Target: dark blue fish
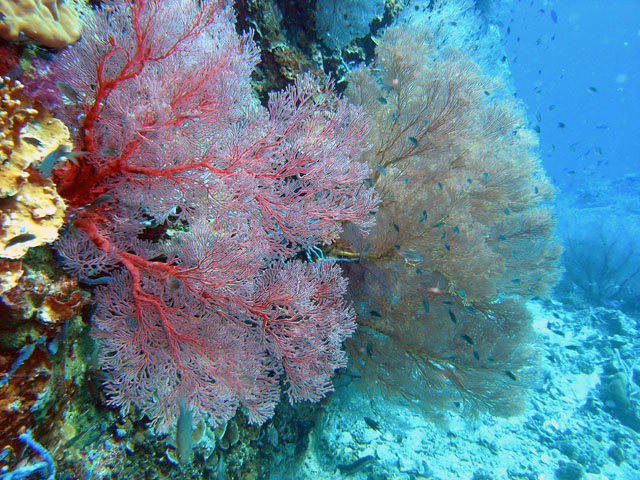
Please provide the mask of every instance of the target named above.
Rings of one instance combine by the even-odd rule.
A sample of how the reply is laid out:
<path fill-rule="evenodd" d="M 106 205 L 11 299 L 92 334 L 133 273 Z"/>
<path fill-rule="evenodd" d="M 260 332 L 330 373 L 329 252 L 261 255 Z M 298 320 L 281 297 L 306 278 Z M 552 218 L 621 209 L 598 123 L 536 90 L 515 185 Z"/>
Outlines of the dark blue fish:
<path fill-rule="evenodd" d="M 37 148 L 39 148 L 43 146 L 42 142 L 36 138 L 35 137 L 27 136 L 21 136 L 23 137 L 19 137 L 21 141 L 24 141 L 29 144 Z"/>
<path fill-rule="evenodd" d="M 468 343 L 468 344 L 473 346 L 474 344 L 474 343 L 473 339 L 469 336 L 465 334 L 460 334 L 460 337 Z"/>
<path fill-rule="evenodd" d="M 427 214 L 426 210 L 423 210 L 422 212 L 422 216 L 419 221 L 421 223 L 422 223 L 426 220 L 427 216 Z"/>
<path fill-rule="evenodd" d="M 429 311 L 430 306 L 428 301 L 427 299 L 423 297 L 422 302 L 423 302 L 423 306 L 425 313 L 428 313 Z"/>
<path fill-rule="evenodd" d="M 29 233 L 24 233 L 11 238 L 7 243 L 6 243 L 4 248 L 7 249 L 15 245 L 22 243 L 28 242 L 35 239 L 36 235 Z"/>
<path fill-rule="evenodd" d="M 558 21 L 557 13 L 553 10 L 551 10 L 550 13 L 550 17 L 553 22 L 553 23 L 557 23 Z"/>
<path fill-rule="evenodd" d="M 454 313 L 449 309 L 447 309 L 449 316 L 452 322 L 455 324 L 457 323 L 457 319 Z"/>

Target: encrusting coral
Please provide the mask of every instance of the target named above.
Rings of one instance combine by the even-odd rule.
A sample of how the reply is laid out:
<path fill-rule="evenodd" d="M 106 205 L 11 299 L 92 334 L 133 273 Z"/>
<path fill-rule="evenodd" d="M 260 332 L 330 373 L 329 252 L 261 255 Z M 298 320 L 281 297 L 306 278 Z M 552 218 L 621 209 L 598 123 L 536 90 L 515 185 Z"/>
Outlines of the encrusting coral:
<path fill-rule="evenodd" d="M 0 37 L 9 40 L 19 38 L 21 34 L 26 36 L 47 47 L 61 49 L 75 42 L 80 38 L 82 26 L 78 6 L 80 2 L 68 2 L 64 3 L 60 0 L 0 0 L 0 12 L 2 20 L 0 22 Z"/>
<path fill-rule="evenodd" d="M 0 88 L 0 258 L 15 260 L 21 258 L 29 248 L 54 241 L 64 220 L 65 205 L 50 179 L 42 177 L 34 168 L 49 155 L 60 149 L 71 149 L 68 130 L 61 121 L 52 118 L 49 114 L 27 106 L 28 100 L 19 93 L 24 86 L 19 82 L 4 76 Z M 3 262 L 4 267 L 11 266 L 9 273 L 4 271 L 13 281 L 3 282 L 1 291 L 5 291 L 14 286 L 20 275 L 20 262 Z"/>

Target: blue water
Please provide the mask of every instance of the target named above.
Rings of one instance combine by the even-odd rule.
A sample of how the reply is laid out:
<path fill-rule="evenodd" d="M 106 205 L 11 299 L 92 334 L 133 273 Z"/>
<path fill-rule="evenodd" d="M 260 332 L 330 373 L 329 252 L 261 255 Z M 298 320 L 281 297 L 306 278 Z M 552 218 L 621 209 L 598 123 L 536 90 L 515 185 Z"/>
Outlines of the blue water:
<path fill-rule="evenodd" d="M 503 19 L 505 44 L 518 94 L 527 104 L 532 125 L 539 125 L 542 157 L 546 170 L 559 186 L 571 188 L 593 180 L 617 178 L 640 170 L 640 136 L 638 132 L 637 113 L 640 109 L 640 2 L 632 0 L 569 0 L 549 2 L 517 0 Z M 557 21 L 552 20 L 552 10 Z"/>

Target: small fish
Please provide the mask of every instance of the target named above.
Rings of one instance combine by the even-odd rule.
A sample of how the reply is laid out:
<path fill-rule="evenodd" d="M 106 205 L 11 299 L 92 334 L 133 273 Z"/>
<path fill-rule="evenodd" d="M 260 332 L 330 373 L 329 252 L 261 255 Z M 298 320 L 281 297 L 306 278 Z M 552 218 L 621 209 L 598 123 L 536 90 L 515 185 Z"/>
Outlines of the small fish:
<path fill-rule="evenodd" d="M 538 111 L 538 113 L 536 113 L 536 119 L 539 124 L 541 121 L 541 115 Z"/>
<path fill-rule="evenodd" d="M 514 279 L 512 279 L 511 282 L 515 284 L 520 284 L 520 279 L 518 278 Z"/>
<path fill-rule="evenodd" d="M 445 224 L 442 222 L 440 222 L 435 224 L 431 227 L 434 228 L 439 228 L 443 226 Z"/>
<path fill-rule="evenodd" d="M 596 147 L 595 150 L 597 154 L 602 155 L 603 152 L 601 148 L 600 147 Z"/>
<path fill-rule="evenodd" d="M 381 96 L 380 98 L 379 96 L 377 100 L 382 104 L 385 105 L 387 105 L 388 102 L 386 98 Z"/>
<path fill-rule="evenodd" d="M 609 128 L 609 126 L 605 124 L 600 124 L 602 125 L 598 125 L 594 128 L 598 129 L 603 130 L 608 130 Z"/>
<path fill-rule="evenodd" d="M 487 181 L 488 179 L 488 174 L 487 172 L 483 172 L 482 176 L 484 181 Z"/>
<path fill-rule="evenodd" d="M 395 230 L 395 231 L 399 233 L 400 230 L 397 224 L 395 223 L 392 224 Z"/>
<path fill-rule="evenodd" d="M 554 24 L 558 22 L 558 18 L 557 13 L 553 10 L 551 10 L 550 13 L 550 17 Z"/>
<path fill-rule="evenodd" d="M 408 264 L 415 264 L 419 263 L 423 260 L 421 256 L 419 254 L 409 251 L 405 251 L 404 250 L 403 255 Z"/>
<path fill-rule="evenodd" d="M 457 319 L 454 313 L 449 309 L 447 309 L 449 316 L 452 322 L 455 324 L 457 323 Z"/>
<path fill-rule="evenodd" d="M 505 215 L 510 215 L 510 212 L 508 208 L 504 208 L 503 212 L 504 212 Z"/>
<path fill-rule="evenodd" d="M 62 95 L 66 98 L 68 102 L 76 104 L 80 103 L 80 97 L 76 91 L 68 84 L 60 81 L 55 82 L 56 87 Z"/>
<path fill-rule="evenodd" d="M 111 276 L 101 276 L 103 277 L 93 278 L 78 277 L 78 281 L 81 283 L 88 285 L 94 286 L 101 285 L 109 285 L 113 279 Z"/>
<path fill-rule="evenodd" d="M 539 193 L 539 190 L 537 186 L 535 187 L 534 188 L 534 193 L 537 194 Z"/>
<path fill-rule="evenodd" d="M 382 175 L 386 175 L 386 171 L 385 167 L 380 164 L 376 164 L 376 167 L 378 170 Z"/>
<path fill-rule="evenodd" d="M 467 180 L 466 178 L 466 180 L 468 184 L 472 184 L 472 180 L 468 178 Z"/>
<path fill-rule="evenodd" d="M 460 334 L 460 337 L 468 343 L 468 344 L 473 346 L 474 344 L 474 343 L 473 339 L 469 336 L 465 334 Z"/>
<path fill-rule="evenodd" d="M 185 392 L 181 389 L 178 395 L 177 403 L 178 401 L 179 414 L 177 419 L 176 436 L 176 448 L 180 464 L 183 465 L 190 463 L 192 454 L 192 419 L 191 412 L 186 403 Z"/>
<path fill-rule="evenodd" d="M 422 223 L 426 220 L 427 216 L 427 214 L 426 210 L 423 210 L 422 212 L 422 216 L 420 220 L 418 221 L 421 223 Z"/>
<path fill-rule="evenodd" d="M 444 246 L 447 251 L 450 251 L 450 246 L 448 242 L 444 242 Z"/>
<path fill-rule="evenodd" d="M 428 313 L 429 311 L 430 306 L 428 301 L 427 299 L 423 297 L 422 302 L 423 302 L 423 306 L 425 313 Z"/>
<path fill-rule="evenodd" d="M 363 419 L 366 424 L 372 429 L 378 431 L 380 430 L 380 426 L 378 422 L 375 421 L 375 420 L 368 417 L 364 417 Z"/>
<path fill-rule="evenodd" d="M 441 182 L 439 181 L 438 180 L 437 184 L 440 190 L 443 190 L 443 186 Z"/>
<path fill-rule="evenodd" d="M 375 310 L 370 310 L 370 314 L 375 317 L 380 318 L 382 318 L 382 314 Z"/>
<path fill-rule="evenodd" d="M 550 110 L 548 111 L 552 111 L 556 109 L 558 107 L 554 104 L 550 104 L 552 105 L 549 105 L 548 109 Z"/>
<path fill-rule="evenodd" d="M 537 133 L 541 133 L 541 129 L 539 125 L 535 125 L 533 128 L 533 130 Z"/>
<path fill-rule="evenodd" d="M 456 235 L 459 235 L 460 231 L 459 232 L 459 228 L 456 224 L 456 226 L 454 226 L 453 230 Z"/>
<path fill-rule="evenodd" d="M 100 150 L 100 154 L 107 157 L 112 157 L 118 155 L 118 151 L 116 149 L 107 147 Z"/>
<path fill-rule="evenodd" d="M 442 240 L 444 240 L 446 236 L 446 231 L 443 231 L 443 232 L 440 238 Z"/>
<path fill-rule="evenodd" d="M 565 128 L 566 126 L 567 125 L 563 122 L 557 122 L 557 126 L 560 128 Z"/>
<path fill-rule="evenodd" d="M 54 168 L 65 158 L 71 161 L 76 165 L 79 165 L 78 158 L 88 155 L 90 152 L 82 151 L 77 151 L 73 152 L 67 151 L 65 145 L 61 145 L 44 157 L 38 167 L 38 171 L 43 178 L 50 178 Z"/>
<path fill-rule="evenodd" d="M 112 196 L 111 194 L 104 194 L 81 208 L 88 209 L 90 209 L 103 204 L 111 200 Z"/>
<path fill-rule="evenodd" d="M 172 291 L 176 291 L 179 290 L 182 284 L 181 283 L 177 278 L 171 275 L 167 275 L 166 280 L 167 285 Z"/>
<path fill-rule="evenodd" d="M 592 86 L 588 87 L 588 90 L 593 93 L 597 93 L 598 91 L 596 87 Z"/>
<path fill-rule="evenodd" d="M 43 146 L 42 142 L 41 141 L 34 137 L 28 136 L 24 136 L 19 139 L 37 148 L 39 148 Z"/>
<path fill-rule="evenodd" d="M 480 358 L 478 353 L 474 348 L 473 353 L 473 355 L 476 360 L 480 360 Z"/>
<path fill-rule="evenodd" d="M 369 455 L 360 458 L 354 462 L 350 464 L 346 464 L 338 465 L 338 469 L 342 473 L 346 475 L 351 475 L 357 473 L 371 463 L 375 462 L 375 457 Z"/>
<path fill-rule="evenodd" d="M 510 371 L 505 369 L 504 374 L 512 380 L 517 381 L 517 377 Z"/>
<path fill-rule="evenodd" d="M 11 238 L 6 244 L 4 248 L 5 248 L 5 250 L 13 246 L 23 243 L 28 242 L 35 239 L 36 235 L 29 233 L 24 233 Z"/>
<path fill-rule="evenodd" d="M 418 145 L 418 140 L 414 137 L 409 136 L 408 139 L 408 140 L 414 147 Z"/>

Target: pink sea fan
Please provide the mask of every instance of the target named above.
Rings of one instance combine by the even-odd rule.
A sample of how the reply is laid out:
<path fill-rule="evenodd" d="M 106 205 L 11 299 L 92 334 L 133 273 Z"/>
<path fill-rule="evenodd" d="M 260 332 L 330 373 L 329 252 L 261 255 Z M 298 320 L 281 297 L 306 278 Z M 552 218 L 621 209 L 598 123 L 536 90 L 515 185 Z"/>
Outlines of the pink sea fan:
<path fill-rule="evenodd" d="M 68 163 L 53 171 L 58 190 L 67 202 L 71 226 L 57 245 L 66 268 L 83 277 L 112 279 L 109 284 L 97 288 L 93 334 L 98 341 L 101 363 L 109 377 L 106 387 L 111 403 L 127 410 L 134 406 L 145 412 L 160 432 L 174 426 L 181 397 L 195 417 L 209 417 L 214 425 L 226 421 L 243 405 L 251 422 L 262 423 L 273 415 L 282 380 L 292 401 L 317 400 L 330 391 L 332 371 L 346 365 L 341 343 L 354 332 L 354 313 L 342 298 L 346 288 L 338 267 L 330 259 L 307 263 L 297 260 L 304 251 L 335 240 L 347 221 L 366 232 L 378 199 L 363 183 L 369 171 L 358 159 L 369 126 L 361 111 L 334 94 L 331 83 L 306 75 L 282 92 L 271 96 L 266 109 L 251 95 L 250 74 L 259 56 L 250 34 L 237 35 L 231 12 L 215 1 L 137 0 L 130 2 L 107 1 L 87 18 L 82 40 L 64 52 L 51 70 L 52 78 L 67 82 L 78 98 L 58 112 L 73 127 L 76 149 L 88 152 L 78 165 Z"/>

